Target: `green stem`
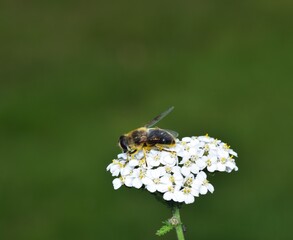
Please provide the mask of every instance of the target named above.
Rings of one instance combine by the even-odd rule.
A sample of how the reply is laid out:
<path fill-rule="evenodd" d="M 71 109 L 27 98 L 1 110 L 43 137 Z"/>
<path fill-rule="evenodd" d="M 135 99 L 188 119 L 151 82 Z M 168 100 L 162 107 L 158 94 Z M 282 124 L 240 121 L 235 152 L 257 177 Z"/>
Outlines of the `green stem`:
<path fill-rule="evenodd" d="M 175 228 L 177 235 L 178 240 L 185 240 L 183 230 L 183 225 L 180 218 L 180 214 L 179 207 L 177 206 L 173 206 L 172 213 L 173 211 L 173 217 L 178 220 L 178 224 L 175 227 Z"/>

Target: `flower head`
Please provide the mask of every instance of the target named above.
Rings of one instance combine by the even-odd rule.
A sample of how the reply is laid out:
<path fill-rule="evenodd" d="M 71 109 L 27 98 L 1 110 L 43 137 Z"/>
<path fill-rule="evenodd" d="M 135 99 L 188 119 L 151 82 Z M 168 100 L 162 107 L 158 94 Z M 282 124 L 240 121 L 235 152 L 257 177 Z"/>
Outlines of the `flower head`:
<path fill-rule="evenodd" d="M 193 203 L 196 197 L 207 194 L 209 192 L 213 193 L 214 189 L 212 185 L 207 179 L 207 172 L 229 172 L 238 170 L 234 159 L 238 154 L 230 148 L 227 144 L 206 135 L 197 137 L 185 137 L 181 140 L 177 139 L 175 147 L 159 149 L 155 148 L 148 151 L 141 150 L 134 155 L 123 153 L 118 155 L 107 168 L 115 179 L 113 181 L 113 188 L 117 189 L 124 185 L 128 187 L 140 188 L 144 188 L 152 193 L 159 192 L 166 201 L 183 202 L 187 204 Z"/>

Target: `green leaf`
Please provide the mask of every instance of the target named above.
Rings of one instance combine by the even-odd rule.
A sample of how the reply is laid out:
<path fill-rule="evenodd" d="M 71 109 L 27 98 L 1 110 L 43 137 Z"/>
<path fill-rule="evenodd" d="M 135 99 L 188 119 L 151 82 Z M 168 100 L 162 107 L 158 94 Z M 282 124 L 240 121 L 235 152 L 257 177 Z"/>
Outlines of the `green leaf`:
<path fill-rule="evenodd" d="M 171 230 L 175 227 L 171 225 L 168 220 L 163 222 L 164 225 L 158 230 L 157 229 L 156 235 L 158 236 L 162 236 L 171 231 Z"/>

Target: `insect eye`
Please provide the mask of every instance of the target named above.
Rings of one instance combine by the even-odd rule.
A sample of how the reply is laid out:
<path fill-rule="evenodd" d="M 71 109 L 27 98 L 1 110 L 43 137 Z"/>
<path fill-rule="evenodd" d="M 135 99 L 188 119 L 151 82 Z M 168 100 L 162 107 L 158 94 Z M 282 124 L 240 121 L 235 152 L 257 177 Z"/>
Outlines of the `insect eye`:
<path fill-rule="evenodd" d="M 124 135 L 120 137 L 119 140 L 119 144 L 120 146 L 123 150 L 123 152 L 127 152 L 128 148 L 127 147 L 128 143 L 127 145 L 127 139 Z"/>

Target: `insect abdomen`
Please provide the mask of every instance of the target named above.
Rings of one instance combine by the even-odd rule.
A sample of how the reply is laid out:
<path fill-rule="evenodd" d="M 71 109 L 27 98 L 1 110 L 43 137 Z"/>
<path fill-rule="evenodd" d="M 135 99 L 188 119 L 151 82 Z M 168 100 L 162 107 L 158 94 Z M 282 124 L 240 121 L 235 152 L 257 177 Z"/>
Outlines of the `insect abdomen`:
<path fill-rule="evenodd" d="M 147 145 L 152 146 L 159 144 L 160 145 L 170 145 L 175 144 L 175 140 L 173 136 L 168 132 L 162 129 L 149 129 L 147 140 Z"/>

